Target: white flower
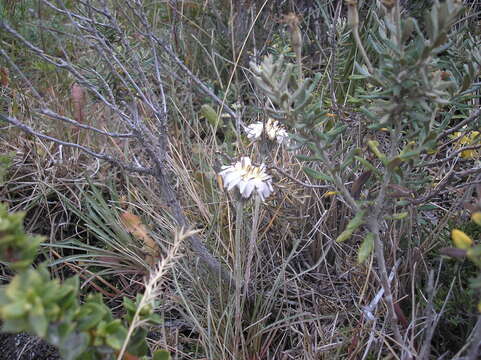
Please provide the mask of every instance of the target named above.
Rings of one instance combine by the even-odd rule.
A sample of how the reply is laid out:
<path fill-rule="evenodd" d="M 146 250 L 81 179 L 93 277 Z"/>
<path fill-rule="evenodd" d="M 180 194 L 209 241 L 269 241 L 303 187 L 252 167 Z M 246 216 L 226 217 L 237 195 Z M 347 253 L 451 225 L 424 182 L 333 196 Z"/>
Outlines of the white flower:
<path fill-rule="evenodd" d="M 279 125 L 278 121 L 271 118 L 270 117 L 265 125 L 266 134 L 267 138 L 272 141 L 276 141 L 278 144 L 287 143 L 288 141 L 288 134 L 286 130 L 280 125 Z M 249 139 L 254 140 L 259 139 L 262 135 L 264 124 L 261 122 L 256 122 L 246 127 L 245 130 Z"/>
<path fill-rule="evenodd" d="M 224 187 L 230 190 L 237 186 L 242 197 L 246 199 L 250 197 L 253 191 L 255 190 L 263 201 L 273 192 L 272 181 L 271 177 L 265 171 L 265 165 L 263 164 L 259 167 L 251 165 L 251 161 L 249 157 L 242 157 L 241 160 L 230 166 L 223 166 L 222 170 L 219 174 L 222 178 L 224 183 Z"/>
<path fill-rule="evenodd" d="M 251 124 L 245 128 L 245 130 L 249 139 L 254 140 L 260 138 L 262 134 L 263 128 L 263 123 L 261 122 L 257 122 L 252 124 Z"/>

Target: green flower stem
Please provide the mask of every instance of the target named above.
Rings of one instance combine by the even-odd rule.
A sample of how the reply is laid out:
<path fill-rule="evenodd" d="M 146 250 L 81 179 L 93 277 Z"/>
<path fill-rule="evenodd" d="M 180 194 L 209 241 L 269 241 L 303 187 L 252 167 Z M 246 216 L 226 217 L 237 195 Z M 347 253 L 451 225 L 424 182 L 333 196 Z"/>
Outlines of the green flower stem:
<path fill-rule="evenodd" d="M 251 271 L 252 261 L 257 242 L 258 228 L 259 213 L 261 200 L 259 196 L 256 196 L 255 201 L 254 215 L 253 215 L 251 232 L 247 260 L 245 271 L 244 282 L 244 291 L 243 298 L 245 299 L 248 292 Z"/>
<path fill-rule="evenodd" d="M 242 309 L 241 305 L 242 289 L 243 276 L 242 275 L 242 265 L 241 252 L 242 246 L 241 244 L 242 240 L 243 210 L 244 202 L 239 195 L 239 198 L 236 204 L 236 220 L 235 224 L 234 255 L 234 268 L 235 290 L 235 324 L 234 347 L 234 358 L 243 358 L 238 353 L 242 336 Z"/>

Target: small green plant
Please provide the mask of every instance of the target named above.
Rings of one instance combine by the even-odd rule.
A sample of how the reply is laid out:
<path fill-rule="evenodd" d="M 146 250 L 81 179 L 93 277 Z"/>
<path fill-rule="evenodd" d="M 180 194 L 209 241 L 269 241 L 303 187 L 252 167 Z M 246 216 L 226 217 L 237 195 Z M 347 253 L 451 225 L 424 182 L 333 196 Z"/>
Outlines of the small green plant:
<path fill-rule="evenodd" d="M 124 297 L 123 305 L 126 313 L 122 319 L 115 318 L 111 311 L 103 301 L 100 294 L 88 295 L 82 305 L 79 300 L 79 277 L 71 277 L 62 283 L 57 279 L 51 279 L 45 262 L 33 268 L 32 264 L 43 237 L 37 236 L 28 236 L 23 229 L 24 213 L 9 214 L 6 205 L 1 204 L 0 209 L 0 251 L 1 261 L 17 272 L 9 284 L 0 288 L 0 318 L 3 323 L 2 331 L 9 332 L 27 331 L 47 341 L 58 348 L 63 359 L 114 359 L 121 353 L 129 355 L 129 359 L 146 357 L 149 352 L 146 341 L 147 330 L 143 327 L 132 326 L 133 323 L 157 324 L 161 323 L 160 315 L 154 313 L 155 303 L 146 303 L 143 296 L 138 295 L 135 301 Z M 168 359 L 168 353 L 161 350 L 154 355 L 154 359 Z"/>

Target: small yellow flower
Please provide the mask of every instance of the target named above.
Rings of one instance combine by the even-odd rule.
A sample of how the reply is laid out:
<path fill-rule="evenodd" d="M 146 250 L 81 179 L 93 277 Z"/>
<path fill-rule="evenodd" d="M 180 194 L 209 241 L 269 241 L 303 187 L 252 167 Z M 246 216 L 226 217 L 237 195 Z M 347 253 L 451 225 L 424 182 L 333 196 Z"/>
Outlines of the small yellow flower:
<path fill-rule="evenodd" d="M 481 139 L 480 132 L 478 131 L 471 131 L 466 135 L 462 136 L 459 140 L 456 141 L 455 146 L 457 148 L 461 148 L 466 146 L 470 146 L 478 144 Z M 461 157 L 465 159 L 473 159 L 480 156 L 478 150 L 465 150 L 461 152 Z M 459 137 L 463 134 L 460 132 L 456 132 L 452 134 L 453 139 Z"/>
<path fill-rule="evenodd" d="M 466 234 L 462 231 L 458 229 L 453 229 L 451 233 L 451 237 L 455 246 L 460 249 L 468 250 L 473 244 L 473 240 Z"/>

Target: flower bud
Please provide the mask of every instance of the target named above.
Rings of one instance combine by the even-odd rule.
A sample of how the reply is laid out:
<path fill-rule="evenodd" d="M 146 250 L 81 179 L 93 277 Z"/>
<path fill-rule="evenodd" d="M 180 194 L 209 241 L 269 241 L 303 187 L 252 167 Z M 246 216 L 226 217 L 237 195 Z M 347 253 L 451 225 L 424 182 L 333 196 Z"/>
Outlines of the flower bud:
<path fill-rule="evenodd" d="M 478 212 L 474 212 L 471 216 L 472 221 L 476 223 L 477 225 L 481 226 L 481 211 L 476 211 Z"/>
<path fill-rule="evenodd" d="M 451 233 L 451 237 L 455 246 L 460 249 L 469 249 L 473 244 L 473 240 L 466 234 L 462 231 L 458 229 L 453 229 Z"/>

